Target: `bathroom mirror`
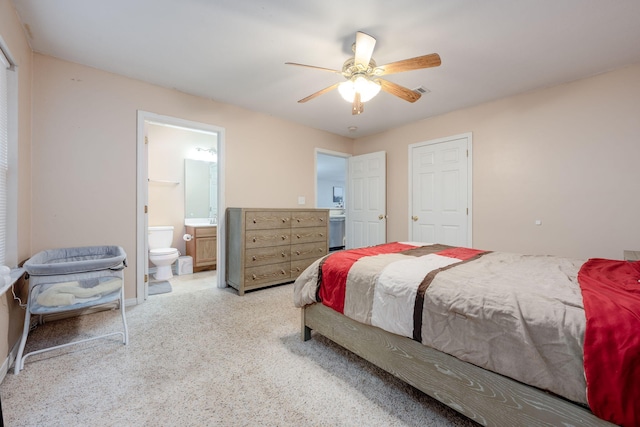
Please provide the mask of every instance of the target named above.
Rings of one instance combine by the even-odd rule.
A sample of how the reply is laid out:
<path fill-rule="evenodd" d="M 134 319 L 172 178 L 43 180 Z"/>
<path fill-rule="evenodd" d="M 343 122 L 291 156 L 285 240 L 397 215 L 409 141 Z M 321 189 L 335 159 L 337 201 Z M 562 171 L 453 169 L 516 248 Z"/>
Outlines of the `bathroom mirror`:
<path fill-rule="evenodd" d="M 334 186 L 333 189 L 333 202 L 338 204 L 342 204 L 344 195 L 343 192 L 343 187 L 338 187 Z"/>
<path fill-rule="evenodd" d="M 217 163 L 208 161 L 188 159 L 185 159 L 185 218 L 217 218 Z"/>

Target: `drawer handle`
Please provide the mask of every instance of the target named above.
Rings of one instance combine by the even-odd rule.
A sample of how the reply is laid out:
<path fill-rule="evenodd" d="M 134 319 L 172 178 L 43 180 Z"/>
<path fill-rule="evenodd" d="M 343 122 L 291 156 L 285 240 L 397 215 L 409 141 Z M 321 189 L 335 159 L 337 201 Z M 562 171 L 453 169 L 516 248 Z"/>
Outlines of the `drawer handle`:
<path fill-rule="evenodd" d="M 318 251 L 322 253 L 324 252 L 323 248 L 318 248 Z"/>
<path fill-rule="evenodd" d="M 257 278 L 257 277 L 254 273 L 252 276 L 253 281 L 254 280 L 258 279 Z"/>
<path fill-rule="evenodd" d="M 254 225 L 255 224 L 257 223 L 257 219 L 254 218 L 253 221 Z"/>
<path fill-rule="evenodd" d="M 281 269 L 281 273 L 282 275 L 286 275 L 286 274 L 285 270 Z"/>
<path fill-rule="evenodd" d="M 324 220 L 323 216 L 322 218 L 321 216 L 320 221 L 323 222 Z"/>
<path fill-rule="evenodd" d="M 300 239 L 300 235 L 299 234 L 295 236 L 298 237 L 296 238 Z"/>
<path fill-rule="evenodd" d="M 253 261 L 256 261 L 257 259 L 256 255 L 255 257 L 254 255 L 252 258 Z"/>
<path fill-rule="evenodd" d="M 252 241 L 255 243 L 256 241 L 256 237 L 253 237 Z"/>
<path fill-rule="evenodd" d="M 286 235 L 282 235 L 281 238 L 282 236 L 282 240 L 286 240 Z"/>
<path fill-rule="evenodd" d="M 319 236 L 322 237 L 324 236 L 323 233 L 319 233 Z"/>
<path fill-rule="evenodd" d="M 299 217 L 297 220 L 298 223 L 301 221 Z"/>
<path fill-rule="evenodd" d="M 282 222 L 282 223 L 286 223 L 286 218 L 281 218 Z"/>
<path fill-rule="evenodd" d="M 287 256 L 286 255 L 283 251 L 281 254 L 281 255 L 283 258 Z"/>
<path fill-rule="evenodd" d="M 296 255 L 300 255 L 300 251 L 296 251 Z"/>

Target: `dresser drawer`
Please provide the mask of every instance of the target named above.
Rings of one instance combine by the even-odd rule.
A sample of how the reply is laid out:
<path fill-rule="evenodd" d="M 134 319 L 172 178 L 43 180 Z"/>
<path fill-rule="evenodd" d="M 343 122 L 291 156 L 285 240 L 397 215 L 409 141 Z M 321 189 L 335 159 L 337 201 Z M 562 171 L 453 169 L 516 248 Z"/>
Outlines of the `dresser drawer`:
<path fill-rule="evenodd" d="M 311 211 L 307 212 L 291 212 L 291 228 L 306 227 L 326 227 L 329 219 L 328 212 L 324 211 Z"/>
<path fill-rule="evenodd" d="M 282 263 L 248 268 L 245 269 L 244 284 L 245 288 L 249 289 L 255 286 L 259 286 L 269 282 L 280 283 L 287 281 L 290 277 L 290 262 L 286 262 Z"/>
<path fill-rule="evenodd" d="M 247 230 L 245 237 L 245 246 L 247 249 L 271 246 L 288 245 L 291 243 L 290 233 L 290 229 L 276 229 L 272 230 Z"/>
<path fill-rule="evenodd" d="M 311 243 L 291 245 L 291 259 L 292 261 L 310 258 L 314 260 L 319 258 L 327 254 L 327 246 L 326 242 L 315 242 Z"/>
<path fill-rule="evenodd" d="M 327 242 L 327 231 L 326 227 L 313 227 L 311 228 L 297 228 L 291 230 L 291 243 L 295 244 L 313 242 Z"/>
<path fill-rule="evenodd" d="M 245 253 L 245 261 L 244 265 L 247 267 L 251 267 L 272 264 L 285 262 L 290 260 L 290 246 L 286 245 L 280 246 L 273 246 L 261 248 L 247 249 Z"/>
<path fill-rule="evenodd" d="M 311 259 L 306 259 L 294 261 L 291 262 L 291 276 L 290 274 L 291 280 L 296 279 L 302 272 L 314 262 L 318 258 L 309 258 Z"/>
<path fill-rule="evenodd" d="M 279 212 L 267 211 L 252 211 L 250 212 L 246 212 L 246 220 L 245 224 L 246 230 L 265 229 L 290 228 L 291 224 L 290 218 L 292 213 L 280 211 Z"/>

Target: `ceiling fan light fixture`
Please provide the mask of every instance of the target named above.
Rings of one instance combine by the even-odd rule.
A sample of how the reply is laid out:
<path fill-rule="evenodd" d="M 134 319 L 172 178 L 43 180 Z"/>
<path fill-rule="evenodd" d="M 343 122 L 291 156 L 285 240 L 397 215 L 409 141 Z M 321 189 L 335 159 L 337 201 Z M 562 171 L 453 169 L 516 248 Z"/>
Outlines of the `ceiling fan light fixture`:
<path fill-rule="evenodd" d="M 338 87 L 339 92 L 346 102 L 353 103 L 356 92 L 360 93 L 361 101 L 363 103 L 368 101 L 374 97 L 380 92 L 381 88 L 380 84 L 361 75 L 351 78 L 351 79 L 341 83 Z"/>

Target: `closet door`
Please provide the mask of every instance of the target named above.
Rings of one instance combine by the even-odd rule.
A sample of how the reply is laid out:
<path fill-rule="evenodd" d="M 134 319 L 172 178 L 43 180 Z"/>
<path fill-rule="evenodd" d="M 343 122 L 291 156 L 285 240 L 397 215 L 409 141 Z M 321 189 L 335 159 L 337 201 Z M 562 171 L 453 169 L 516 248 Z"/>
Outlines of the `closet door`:
<path fill-rule="evenodd" d="M 471 134 L 457 136 L 410 145 L 409 150 L 410 180 L 409 184 L 410 198 L 409 240 L 418 242 L 433 243 L 467 247 L 471 246 Z"/>

